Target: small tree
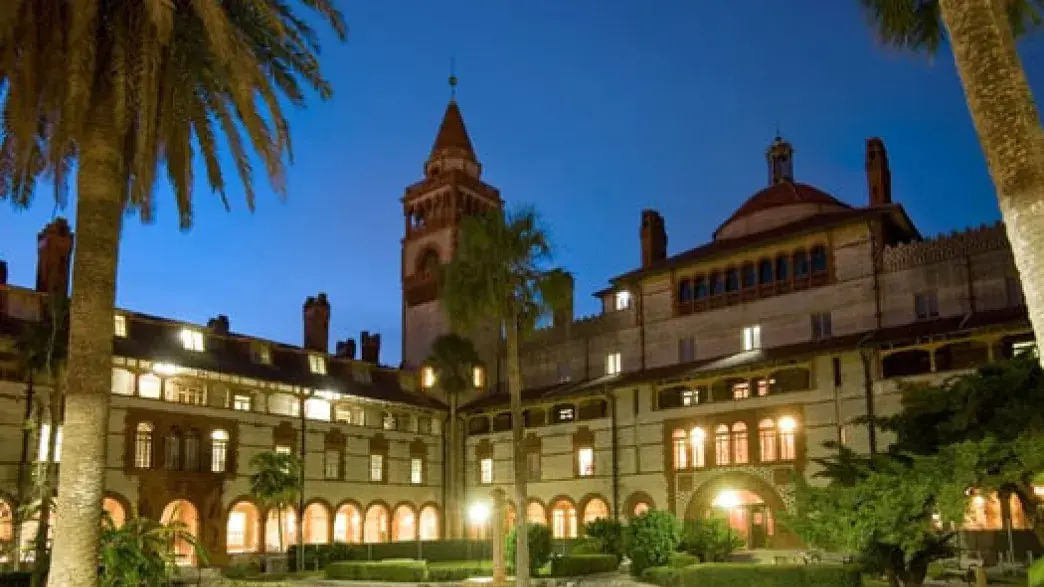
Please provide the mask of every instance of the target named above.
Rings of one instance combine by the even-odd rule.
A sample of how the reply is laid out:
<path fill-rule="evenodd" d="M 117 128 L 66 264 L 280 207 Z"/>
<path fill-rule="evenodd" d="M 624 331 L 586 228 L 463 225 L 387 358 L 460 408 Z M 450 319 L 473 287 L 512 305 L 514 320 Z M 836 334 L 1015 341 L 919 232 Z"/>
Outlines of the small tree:
<path fill-rule="evenodd" d="M 100 573 L 99 580 L 101 587 L 167 587 L 173 577 L 177 561 L 173 545 L 179 541 L 188 544 L 202 564 L 206 564 L 207 554 L 186 525 L 180 522 L 161 523 L 142 517 L 134 517 L 128 520 L 120 527 L 116 527 L 109 515 L 104 515 L 100 547 Z"/>
<path fill-rule="evenodd" d="M 677 549 L 681 539 L 681 526 L 675 515 L 667 511 L 659 510 L 650 510 L 633 520 L 630 526 L 630 542 L 628 550 L 628 555 L 631 561 L 631 573 L 639 577 L 645 568 L 666 565 L 670 556 Z"/>
<path fill-rule="evenodd" d="M 552 548 L 551 533 L 548 527 L 542 524 L 526 523 L 528 544 L 530 550 L 529 565 L 530 574 L 535 574 L 537 570 L 547 564 L 550 559 Z M 506 552 L 508 560 L 513 564 L 516 559 L 517 551 L 517 526 L 511 528 L 506 539 Z"/>
<path fill-rule="evenodd" d="M 599 552 L 616 556 L 618 560 L 622 559 L 625 551 L 625 537 L 626 527 L 618 520 L 607 518 L 600 518 L 585 524 L 584 529 L 585 535 L 597 543 Z"/>
<path fill-rule="evenodd" d="M 681 541 L 679 549 L 683 551 L 698 557 L 702 562 L 710 562 L 722 560 L 734 551 L 743 547 L 744 542 L 737 532 L 732 531 L 729 527 L 726 519 L 719 517 L 712 517 L 698 520 L 688 520 L 684 522 Z"/>
<path fill-rule="evenodd" d="M 267 509 L 275 509 L 277 513 L 278 527 L 278 540 L 280 552 L 284 550 L 284 513 L 287 508 L 293 508 L 300 494 L 301 489 L 300 474 L 301 461 L 296 455 L 271 451 L 254 454 L 250 462 L 255 471 L 251 476 L 250 493 L 255 500 Z"/>

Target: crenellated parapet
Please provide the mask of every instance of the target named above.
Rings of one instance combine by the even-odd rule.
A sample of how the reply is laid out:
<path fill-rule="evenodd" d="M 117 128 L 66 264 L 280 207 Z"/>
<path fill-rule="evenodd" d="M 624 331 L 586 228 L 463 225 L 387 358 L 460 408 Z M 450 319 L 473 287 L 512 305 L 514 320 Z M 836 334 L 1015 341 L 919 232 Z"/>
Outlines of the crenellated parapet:
<path fill-rule="evenodd" d="M 984 224 L 978 227 L 939 235 L 917 242 L 886 247 L 883 252 L 883 271 L 897 271 L 996 250 L 1010 248 L 1003 223 L 999 221 L 991 225 Z"/>
<path fill-rule="evenodd" d="M 635 309 L 587 315 L 576 318 L 569 325 L 552 325 L 539 328 L 527 338 L 526 344 L 538 346 L 546 344 L 561 343 L 570 340 L 580 340 L 624 329 L 634 325 L 635 321 Z"/>

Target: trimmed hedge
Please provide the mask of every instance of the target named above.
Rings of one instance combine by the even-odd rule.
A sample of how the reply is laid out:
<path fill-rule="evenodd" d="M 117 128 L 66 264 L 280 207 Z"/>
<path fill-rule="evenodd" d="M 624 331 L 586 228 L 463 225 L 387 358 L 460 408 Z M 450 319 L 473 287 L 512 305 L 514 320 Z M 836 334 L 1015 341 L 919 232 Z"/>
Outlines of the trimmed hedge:
<path fill-rule="evenodd" d="M 672 568 L 679 569 L 702 563 L 703 562 L 698 556 L 681 552 L 676 552 L 671 554 L 667 566 Z"/>
<path fill-rule="evenodd" d="M 427 577 L 427 565 L 425 561 L 407 560 L 387 560 L 383 561 L 369 561 L 363 562 L 351 561 L 330 563 L 325 570 L 326 579 L 367 580 L 397 582 L 418 582 L 425 581 Z"/>
<path fill-rule="evenodd" d="M 577 554 L 551 558 L 551 577 L 569 577 L 616 571 L 619 567 L 619 560 L 615 554 Z"/>
<path fill-rule="evenodd" d="M 692 587 L 713 585 L 715 587 L 858 587 L 862 584 L 858 568 L 826 565 L 773 565 L 718 563 L 692 565 L 679 570 L 680 587 Z"/>
<path fill-rule="evenodd" d="M 492 561 L 466 561 L 462 562 L 444 562 L 430 563 L 427 565 L 428 573 L 428 580 L 433 581 L 460 581 L 475 577 L 480 577 L 491 576 L 493 572 L 493 566 Z"/>
<path fill-rule="evenodd" d="M 681 577 L 682 569 L 671 566 L 658 566 L 644 569 L 641 574 L 640 579 L 645 582 L 665 587 L 681 587 Z"/>

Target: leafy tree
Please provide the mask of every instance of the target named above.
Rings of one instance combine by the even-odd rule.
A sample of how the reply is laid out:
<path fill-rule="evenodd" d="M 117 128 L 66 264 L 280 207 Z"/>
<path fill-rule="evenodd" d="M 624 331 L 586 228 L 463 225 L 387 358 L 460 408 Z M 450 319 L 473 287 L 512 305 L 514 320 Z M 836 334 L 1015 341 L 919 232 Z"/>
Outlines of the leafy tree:
<path fill-rule="evenodd" d="M 250 495 L 266 509 L 275 509 L 278 517 L 278 536 L 279 550 L 284 551 L 284 514 L 286 509 L 292 509 L 297 502 L 301 491 L 301 461 L 296 455 L 271 451 L 256 453 L 251 459 L 250 464 L 255 470 L 250 479 Z"/>
<path fill-rule="evenodd" d="M 534 574 L 550 560 L 552 547 L 552 539 L 550 530 L 545 524 L 527 523 L 525 526 L 527 530 L 527 543 L 530 549 L 528 561 L 530 574 Z M 517 548 L 518 544 L 517 535 L 518 526 L 509 531 L 506 540 L 506 553 L 509 561 L 517 561 Z M 517 576 L 517 567 L 515 567 Z"/>
<path fill-rule="evenodd" d="M 537 323 L 565 301 L 569 279 L 563 271 L 546 268 L 552 254 L 549 241 L 533 208 L 523 208 L 505 217 L 500 209 L 482 215 L 466 217 L 462 223 L 455 256 L 443 269 L 441 295 L 451 323 L 461 331 L 486 328 L 492 324 L 498 327 L 506 339 L 506 357 L 513 430 L 515 503 L 527 503 L 525 454 L 523 445 L 522 378 L 519 355 L 521 340 L 534 329 Z M 520 531 L 516 555 L 517 583 L 519 587 L 529 587 L 529 556 L 525 534 L 521 530 L 525 524 L 525 517 L 519 515 L 515 525 Z"/>
<path fill-rule="evenodd" d="M 474 368 L 480 364 L 479 356 L 471 340 L 455 333 L 449 333 L 440 336 L 433 341 L 430 355 L 425 364 L 433 370 L 438 385 L 447 396 L 450 410 L 449 425 L 447 429 L 447 442 L 451 448 L 447 453 L 447 457 L 450 461 L 448 470 L 456 472 L 458 468 L 457 457 L 458 432 L 457 411 L 461 394 L 473 386 L 473 378 Z M 458 482 L 464 483 L 453 475 L 447 480 L 447 491 L 450 502 L 447 506 L 449 510 L 456 513 L 450 520 L 458 521 L 463 518 L 459 495 Z M 453 536 L 458 536 L 460 529 L 455 527 L 451 531 Z"/>
<path fill-rule="evenodd" d="M 162 524 L 147 518 L 134 516 L 117 528 L 111 518 L 104 515 L 100 546 L 100 586 L 105 587 L 167 587 L 174 576 L 177 562 L 173 545 L 177 542 L 183 542 L 189 545 L 202 564 L 206 564 L 207 554 L 186 525 L 180 522 Z"/>
<path fill-rule="evenodd" d="M 673 552 L 677 549 L 681 541 L 681 525 L 675 515 L 667 511 L 661 510 L 650 510 L 634 519 L 630 525 L 630 538 L 628 550 L 628 556 L 631 561 L 631 572 L 636 576 L 640 576 L 643 570 L 650 567 L 666 565 Z"/>
<path fill-rule="evenodd" d="M 97 503 L 101 501 L 109 394 L 118 244 L 124 212 L 134 211 L 146 222 L 155 216 L 154 190 L 162 164 L 172 185 L 180 228 L 191 227 L 194 171 L 203 168 L 209 185 L 227 205 L 225 176 L 217 152 L 222 134 L 244 187 L 247 206 L 253 208 L 252 167 L 242 134 L 261 160 L 274 187 L 284 193 L 284 157 L 292 152 L 283 105 L 304 106 L 306 85 L 326 100 L 332 91 L 318 69 L 318 38 L 305 13 L 316 12 L 343 39 L 346 26 L 330 0 L 217 0 L 112 2 L 99 0 L 7 0 L 0 3 L 0 195 L 21 208 L 30 205 L 38 177 L 51 181 L 58 205 L 64 204 L 71 176 L 76 178 L 77 251 L 74 257 L 64 457 L 59 484 L 77 489 L 60 493 L 51 580 L 57 585 L 96 586 L 100 521 Z"/>
<path fill-rule="evenodd" d="M 1044 332 L 1044 264 L 1040 260 L 1044 246 L 1044 238 L 1039 229 L 1044 222 L 1044 149 L 1040 138 L 1042 122 L 1016 47 L 1016 38 L 1038 28 L 1044 20 L 1044 5 L 1038 0 L 860 0 L 882 41 L 890 45 L 933 55 L 947 39 L 965 92 L 968 106 L 994 183 L 1016 265 L 1019 271 L 1034 332 Z"/>
<path fill-rule="evenodd" d="M 744 541 L 738 534 L 729 528 L 727 520 L 721 517 L 711 517 L 697 520 L 686 520 L 683 524 L 682 536 L 679 550 L 696 556 L 703 562 L 710 562 L 724 560 L 728 555 L 744 546 Z"/>
<path fill-rule="evenodd" d="M 599 552 L 616 556 L 618 560 L 622 559 L 625 551 L 625 539 L 626 527 L 618 520 L 607 518 L 599 518 L 585 524 L 584 529 L 584 535 L 597 542 L 599 548 Z"/>

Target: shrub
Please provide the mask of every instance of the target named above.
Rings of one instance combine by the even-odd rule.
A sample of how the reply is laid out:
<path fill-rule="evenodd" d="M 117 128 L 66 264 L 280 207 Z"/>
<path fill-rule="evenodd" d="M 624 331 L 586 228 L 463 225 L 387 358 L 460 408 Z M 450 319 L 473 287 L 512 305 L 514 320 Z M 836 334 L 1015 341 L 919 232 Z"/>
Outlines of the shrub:
<path fill-rule="evenodd" d="M 1028 583 L 1029 587 L 1039 587 L 1044 586 L 1044 558 L 1039 558 L 1030 566 L 1028 574 Z"/>
<path fill-rule="evenodd" d="M 0 573 L 0 587 L 30 587 L 32 579 L 32 572 L 13 571 L 13 572 Z"/>
<path fill-rule="evenodd" d="M 398 582 L 417 582 L 426 580 L 427 574 L 427 566 L 425 561 L 391 559 L 383 561 L 351 561 L 335 562 L 328 565 L 325 570 L 325 578 L 330 579 L 359 580 L 368 580 Z"/>
<path fill-rule="evenodd" d="M 672 568 L 679 569 L 698 564 L 702 562 L 698 556 L 682 552 L 675 552 L 670 555 L 667 566 Z"/>
<path fill-rule="evenodd" d="M 681 584 L 686 586 L 709 585 L 716 587 L 860 587 L 861 577 L 858 568 L 827 565 L 768 565 L 721 563 L 696 565 L 679 570 Z"/>
<path fill-rule="evenodd" d="M 670 556 L 676 549 L 680 540 L 680 525 L 676 517 L 670 512 L 659 510 L 651 510 L 636 518 L 631 524 L 628 555 L 631 560 L 631 572 L 639 577 L 642 571 L 649 567 L 666 565 Z"/>
<path fill-rule="evenodd" d="M 568 554 L 574 555 L 603 554 L 601 541 L 588 538 L 582 538 L 575 542 L 569 550 Z"/>
<path fill-rule="evenodd" d="M 255 561 L 240 563 L 227 566 L 221 570 L 222 576 L 229 579 L 240 580 L 254 577 L 260 574 L 260 565 Z"/>
<path fill-rule="evenodd" d="M 945 569 L 940 561 L 933 561 L 928 564 L 926 574 L 928 578 L 935 580 L 941 580 L 945 575 Z"/>
<path fill-rule="evenodd" d="M 563 556 L 551 558 L 551 576 L 556 577 L 571 577 L 598 573 L 613 572 L 619 568 L 619 560 L 615 554 L 572 554 Z"/>
<path fill-rule="evenodd" d="M 529 563 L 531 575 L 535 575 L 537 570 L 547 564 L 551 554 L 551 533 L 546 525 L 528 523 L 527 530 L 529 557 Z M 508 535 L 506 553 L 508 566 L 513 568 L 516 560 L 516 528 L 513 527 Z"/>
<path fill-rule="evenodd" d="M 606 518 L 600 518 L 586 524 L 584 528 L 586 536 L 597 542 L 600 548 L 600 552 L 604 554 L 611 554 L 617 557 L 618 561 L 623 558 L 625 542 L 625 527 L 617 520 Z"/>
<path fill-rule="evenodd" d="M 673 568 L 669 566 L 658 566 L 646 568 L 642 571 L 640 577 L 642 581 L 665 587 L 681 587 L 681 570 L 678 568 Z"/>
<path fill-rule="evenodd" d="M 724 560 L 729 554 L 743 546 L 743 541 L 738 534 L 730 529 L 726 520 L 718 517 L 713 517 L 699 520 L 687 520 L 683 527 L 680 550 L 700 558 L 700 562 L 708 562 Z"/>
<path fill-rule="evenodd" d="M 433 581 L 460 581 L 474 577 L 491 576 L 493 571 L 493 566 L 492 561 L 464 561 L 462 562 L 437 562 L 428 564 L 428 580 Z"/>
<path fill-rule="evenodd" d="M 303 566 L 298 567 L 297 562 L 300 548 L 294 546 L 290 547 L 287 552 L 289 568 L 301 570 L 322 569 L 332 562 L 348 561 L 365 559 L 367 555 L 365 546 L 348 544 L 340 542 L 336 542 L 329 544 L 310 544 L 304 546 Z"/>

